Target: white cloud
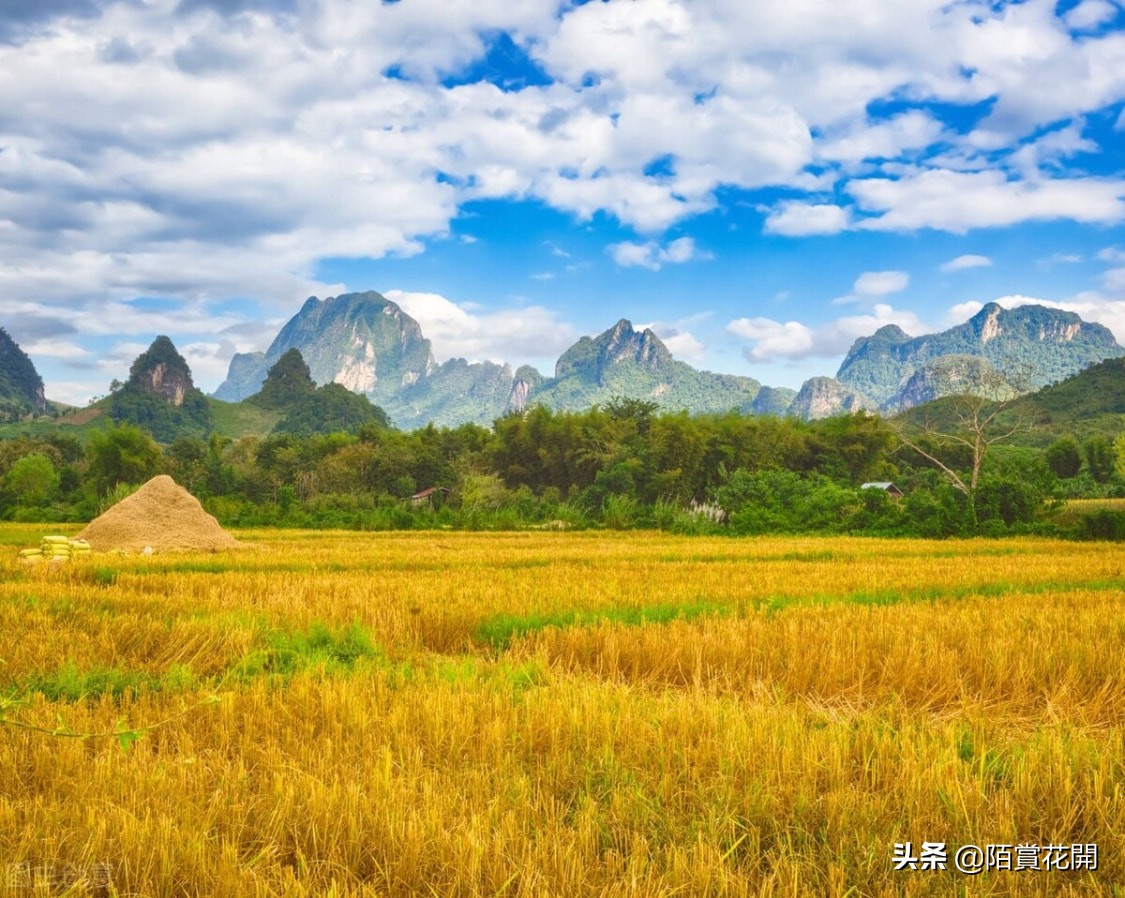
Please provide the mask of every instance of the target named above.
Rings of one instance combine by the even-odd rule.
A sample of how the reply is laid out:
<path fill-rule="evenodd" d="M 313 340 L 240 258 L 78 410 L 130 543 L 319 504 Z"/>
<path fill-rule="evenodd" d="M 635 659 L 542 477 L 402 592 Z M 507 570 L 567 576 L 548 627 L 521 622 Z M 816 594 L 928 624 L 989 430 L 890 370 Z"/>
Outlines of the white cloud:
<path fill-rule="evenodd" d="M 974 300 L 971 300 L 953 305 L 946 314 L 945 323 L 950 326 L 963 323 L 974 316 L 983 308 L 984 303 Z"/>
<path fill-rule="evenodd" d="M 818 143 L 817 152 L 820 157 L 827 160 L 854 164 L 873 159 L 893 159 L 899 157 L 904 151 L 925 149 L 938 142 L 943 130 L 942 124 L 927 113 L 915 110 L 904 113 L 886 121 L 853 121 L 838 133 L 828 136 Z"/>
<path fill-rule="evenodd" d="M 639 331 L 650 329 L 665 345 L 675 358 L 694 364 L 704 363 L 706 346 L 688 329 L 693 325 L 709 318 L 712 313 L 705 310 L 674 322 L 664 322 L 658 321 L 636 324 L 635 329 Z"/>
<path fill-rule="evenodd" d="M 966 254 L 957 257 L 941 265 L 940 270 L 944 272 L 955 272 L 974 268 L 991 266 L 993 263 L 989 257 L 981 255 L 971 254 Z"/>
<path fill-rule="evenodd" d="M 909 285 L 909 275 L 902 271 L 889 270 L 883 271 L 865 272 L 858 277 L 853 286 L 854 293 L 860 296 L 869 297 L 879 297 L 902 291 Z"/>
<path fill-rule="evenodd" d="M 706 346 L 690 332 L 685 331 L 677 333 L 663 335 L 657 334 L 674 357 L 690 363 L 701 363 L 704 359 Z"/>
<path fill-rule="evenodd" d="M 818 354 L 815 348 L 816 342 L 814 331 L 804 324 L 796 321 L 781 322 L 763 317 L 734 319 L 727 326 L 727 331 L 736 336 L 754 343 L 746 351 L 746 355 L 751 361 L 766 362 L 781 358 L 798 359 Z"/>
<path fill-rule="evenodd" d="M 1125 181 L 1091 177 L 1048 180 L 1008 180 L 1001 171 L 973 172 L 931 170 L 896 180 L 873 178 L 852 180 L 846 188 L 863 210 L 876 214 L 857 223 L 858 228 L 872 230 L 913 230 L 929 228 L 963 234 L 971 228 L 1006 226 L 1031 221 L 1045 221 L 1065 218 L 1085 223 L 1110 224 L 1125 220 Z"/>
<path fill-rule="evenodd" d="M 49 399 L 80 407 L 86 406 L 95 393 L 91 391 L 90 384 L 84 381 L 67 381 L 51 378 L 44 378 L 45 394 Z M 102 386 L 98 392 L 103 395 L 107 390 L 107 386 Z"/>
<path fill-rule="evenodd" d="M 770 362 L 783 359 L 827 358 L 843 354 L 857 338 L 870 335 L 883 326 L 894 324 L 911 333 L 925 332 L 925 327 L 914 313 L 896 309 L 886 304 L 876 304 L 870 314 L 841 317 L 813 327 L 797 321 L 780 322 L 769 318 L 743 318 L 732 321 L 726 326 L 728 332 L 753 344 L 744 350 L 746 357 L 753 362 Z"/>
<path fill-rule="evenodd" d="M 57 338 L 48 338 L 23 343 L 20 348 L 31 357 L 39 356 L 67 360 L 83 360 L 90 357 L 91 353 L 87 350 L 68 340 Z"/>
<path fill-rule="evenodd" d="M 642 267 L 656 272 L 665 264 L 681 264 L 689 261 L 708 260 L 712 258 L 711 254 L 697 249 L 692 238 L 683 236 L 663 246 L 655 241 L 648 241 L 643 243 L 623 242 L 609 245 L 607 249 L 618 266 L 625 267 Z"/>
<path fill-rule="evenodd" d="M 1079 264 L 1086 261 L 1085 257 L 1079 254 L 1055 252 L 1056 253 L 1038 260 L 1038 264 L 1042 266 L 1049 266 L 1059 264 Z"/>
<path fill-rule="evenodd" d="M 1111 264 L 1118 264 L 1125 263 L 1125 250 L 1117 246 L 1110 246 L 1102 249 L 1096 255 L 1096 260 Z"/>
<path fill-rule="evenodd" d="M 1105 289 L 1119 294 L 1125 296 L 1125 267 L 1108 269 L 1102 276 Z"/>
<path fill-rule="evenodd" d="M 466 309 L 469 304 L 458 304 L 438 294 L 390 290 L 383 294 L 419 323 L 425 336 L 431 341 L 435 358 L 440 362 L 457 356 L 476 361 L 550 363 L 576 340 L 578 335 L 572 326 L 559 320 L 555 312 L 540 306 L 528 306 L 481 314 Z"/>
<path fill-rule="evenodd" d="M 1117 6 L 1107 0 L 1084 0 L 1066 14 L 1065 19 L 1067 26 L 1076 30 L 1085 30 L 1092 29 L 1116 17 L 1118 10 Z"/>
<path fill-rule="evenodd" d="M 838 233 L 846 229 L 849 223 L 848 211 L 841 207 L 830 204 L 812 204 L 799 201 L 786 201 L 771 210 L 765 222 L 765 232 L 789 236 L 830 235 Z"/>
<path fill-rule="evenodd" d="M 1049 132 L 1043 136 L 1022 146 L 1011 155 L 1010 163 L 1024 173 L 1026 177 L 1034 179 L 1038 171 L 1045 167 L 1063 169 L 1063 160 L 1079 153 L 1098 153 L 1100 148 L 1094 141 L 1083 136 L 1084 121 L 1073 121 L 1063 128 Z"/>

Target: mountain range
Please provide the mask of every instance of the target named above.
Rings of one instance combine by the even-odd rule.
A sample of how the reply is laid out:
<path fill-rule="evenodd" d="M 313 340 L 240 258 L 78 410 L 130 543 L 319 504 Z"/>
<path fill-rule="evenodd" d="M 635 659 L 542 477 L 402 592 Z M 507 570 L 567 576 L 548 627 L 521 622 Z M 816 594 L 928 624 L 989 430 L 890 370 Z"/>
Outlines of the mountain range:
<path fill-rule="evenodd" d="M 967 321 L 940 333 L 913 337 L 891 324 L 853 343 L 834 377 L 812 377 L 797 391 L 766 386 L 749 377 L 701 371 L 675 358 L 651 329 L 637 329 L 624 318 L 597 336 L 581 338 L 561 355 L 550 378 L 532 367 L 454 359 L 438 364 L 420 325 L 396 304 L 374 291 L 320 299 L 311 296 L 283 327 L 265 352 L 235 355 L 214 399 L 241 405 L 260 392 L 272 368 L 296 349 L 312 383 L 356 392 L 384 410 L 395 425 L 408 430 L 432 423 L 444 427 L 472 421 L 486 426 L 504 414 L 538 404 L 557 410 L 579 410 L 620 397 L 649 400 L 668 410 L 786 415 L 809 419 L 862 410 L 895 413 L 941 397 L 961 393 L 1022 394 L 1076 374 L 1097 361 L 1125 356 L 1108 328 L 1084 321 L 1073 313 L 1032 305 L 1009 309 L 990 303 Z M 129 382 L 109 399 L 112 418 L 163 426 L 166 415 L 144 396 L 151 394 L 180 417 L 191 410 L 196 429 L 207 430 L 210 419 L 185 363 L 165 336 L 133 365 Z M 0 329 L 0 410 L 17 416 L 46 410 L 41 381 L 28 356 Z M 352 408 L 345 397 L 330 392 L 319 399 L 345 418 L 369 416 L 368 406 Z"/>
<path fill-rule="evenodd" d="M 673 358 L 667 348 L 650 329 L 638 331 L 624 318 L 597 337 L 583 337 L 559 357 L 553 377 L 548 378 L 529 365 L 514 370 L 510 365 L 453 358 L 438 365 L 418 323 L 394 303 L 374 291 L 324 299 L 310 298 L 283 328 L 265 352 L 234 355 L 226 378 L 213 395 L 222 401 L 239 401 L 258 392 L 270 368 L 290 349 L 299 349 L 317 383 L 336 382 L 366 395 L 385 410 L 395 424 L 408 430 L 427 424 L 454 425 L 468 421 L 486 424 L 510 411 L 541 403 L 555 409 L 580 410 L 620 395 L 654 400 L 664 407 L 689 409 L 696 412 L 738 410 L 755 413 L 783 413 L 793 399 L 793 390 L 765 389 L 753 378 L 700 371 Z"/>
<path fill-rule="evenodd" d="M 382 407 L 399 427 L 414 428 L 430 422 L 449 426 L 468 421 L 485 424 L 508 412 L 538 403 L 557 410 L 579 410 L 621 396 L 650 400 L 665 408 L 702 412 L 736 410 L 746 413 L 788 415 L 811 419 L 857 410 L 896 412 L 946 395 L 969 392 L 1028 392 L 1076 373 L 1093 363 L 1125 354 L 1107 327 L 1084 321 L 1074 313 L 1032 305 L 1006 309 L 992 302 L 967 321 L 940 333 L 912 337 L 893 324 L 853 343 L 835 377 L 813 377 L 798 391 L 764 386 L 753 378 L 698 370 L 674 358 L 651 329 L 637 330 L 624 318 L 598 336 L 583 337 L 561 355 L 550 378 L 531 367 L 453 359 L 438 365 L 419 324 L 391 301 L 374 291 L 306 301 L 264 353 L 236 355 L 215 398 L 235 402 L 260 390 L 270 367 L 289 349 L 299 349 L 317 383 L 336 382 L 365 395 Z"/>

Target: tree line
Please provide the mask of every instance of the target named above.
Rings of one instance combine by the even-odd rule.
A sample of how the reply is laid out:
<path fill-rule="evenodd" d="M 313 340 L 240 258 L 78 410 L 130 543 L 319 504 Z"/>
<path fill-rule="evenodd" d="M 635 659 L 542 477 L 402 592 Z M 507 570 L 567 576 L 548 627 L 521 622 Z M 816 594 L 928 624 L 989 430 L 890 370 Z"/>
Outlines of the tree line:
<path fill-rule="evenodd" d="M 816 532 L 935 536 L 1032 532 L 1125 538 L 1125 513 L 1110 510 L 1077 519 L 1060 512 L 1062 498 L 1125 496 L 1125 439 L 1060 437 L 1046 447 L 1032 448 L 985 441 L 989 453 L 976 454 L 973 440 L 860 413 L 813 422 L 733 413 L 701 415 L 661 412 L 653 402 L 619 398 L 582 412 L 558 412 L 539 407 L 498 419 L 490 429 L 473 424 L 402 432 L 388 426 L 383 416 L 356 419 L 349 428 L 326 433 L 277 432 L 265 437 L 182 436 L 162 446 L 143 428 L 125 422 L 92 434 L 85 444 L 67 435 L 27 436 L 0 441 L 0 518 L 22 521 L 85 521 L 157 473 L 168 473 L 228 526 L 384 528 L 653 527 L 681 532 Z M 862 484 L 893 481 L 902 497 Z M 439 489 L 420 499 L 411 498 L 431 486 Z"/>

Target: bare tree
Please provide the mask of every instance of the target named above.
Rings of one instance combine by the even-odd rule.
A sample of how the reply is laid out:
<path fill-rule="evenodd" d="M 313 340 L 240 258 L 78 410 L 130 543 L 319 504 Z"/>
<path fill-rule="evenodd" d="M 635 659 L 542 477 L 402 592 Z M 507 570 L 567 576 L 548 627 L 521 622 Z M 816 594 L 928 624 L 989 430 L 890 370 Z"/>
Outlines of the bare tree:
<path fill-rule="evenodd" d="M 928 420 L 914 426 L 920 436 L 913 436 L 905 419 L 901 417 L 890 422 L 900 443 L 917 453 L 936 467 L 951 485 L 967 497 L 971 522 L 975 529 L 977 522 L 976 498 L 985 459 L 992 446 L 1005 442 L 1017 434 L 1032 429 L 1034 423 L 1024 414 L 1006 414 L 1028 389 L 1021 389 L 1014 384 L 1027 385 L 1030 373 L 1020 369 L 1018 376 L 1006 378 L 990 366 L 983 375 L 974 393 L 947 397 L 945 404 L 953 408 L 952 427 L 948 422 L 943 426 Z M 962 447 L 969 450 L 969 470 L 961 473 L 935 454 L 942 446 L 950 448 Z M 931 452 L 922 442 L 936 448 Z"/>

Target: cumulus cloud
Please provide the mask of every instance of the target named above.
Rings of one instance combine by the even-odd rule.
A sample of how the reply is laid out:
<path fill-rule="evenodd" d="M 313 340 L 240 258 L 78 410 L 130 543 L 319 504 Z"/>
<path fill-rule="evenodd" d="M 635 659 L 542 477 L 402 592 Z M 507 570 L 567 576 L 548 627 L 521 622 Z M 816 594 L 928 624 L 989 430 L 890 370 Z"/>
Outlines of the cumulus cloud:
<path fill-rule="evenodd" d="M 431 341 L 435 358 L 440 362 L 456 357 L 466 358 L 470 361 L 519 362 L 532 361 L 541 364 L 556 357 L 577 339 L 577 331 L 569 324 L 559 320 L 555 312 L 540 306 L 528 306 L 483 313 L 470 308 L 471 303 L 458 304 L 439 294 L 396 290 L 389 290 L 383 294 L 419 323 L 425 336 Z"/>
<path fill-rule="evenodd" d="M 856 226 L 862 229 L 884 231 L 929 228 L 962 234 L 973 228 L 1006 226 L 1024 222 L 1064 219 L 1094 224 L 1111 224 L 1125 220 L 1125 180 L 1090 177 L 1078 177 L 1062 179 L 1010 180 L 1001 171 L 961 172 L 946 170 L 928 170 L 894 180 L 878 177 L 853 180 L 846 187 L 861 209 L 874 214 L 859 221 Z"/>
<path fill-rule="evenodd" d="M 764 317 L 734 319 L 727 326 L 727 331 L 733 335 L 752 342 L 753 346 L 746 349 L 745 354 L 750 361 L 767 362 L 782 358 L 796 359 L 818 354 L 815 348 L 816 340 L 814 331 L 805 324 L 795 321 L 781 322 Z"/>
<path fill-rule="evenodd" d="M 857 338 L 870 335 L 879 328 L 889 324 L 895 324 L 912 333 L 924 332 L 925 327 L 914 312 L 896 309 L 888 304 L 876 304 L 869 314 L 840 317 L 813 327 L 797 321 L 781 322 L 764 317 L 735 319 L 727 325 L 727 332 L 752 343 L 744 351 L 746 358 L 754 362 L 771 362 L 783 359 L 796 360 L 810 358 L 824 358 L 842 355 Z"/>
<path fill-rule="evenodd" d="M 23 343 L 20 348 L 31 356 L 40 356 L 68 360 L 77 360 L 90 358 L 91 353 L 72 341 L 58 338 L 45 338 Z"/>
<path fill-rule="evenodd" d="M 915 109 L 885 121 L 852 121 L 836 133 L 828 135 L 817 144 L 817 154 L 826 160 L 853 164 L 875 159 L 896 159 L 906 151 L 926 149 L 937 143 L 943 131 L 943 125 L 928 113 Z"/>
<path fill-rule="evenodd" d="M 692 238 L 684 237 L 672 241 L 663 246 L 655 241 L 648 241 L 643 243 L 623 242 L 610 245 L 607 249 L 618 266 L 625 267 L 640 267 L 655 271 L 659 270 L 664 264 L 680 264 L 695 260 L 707 260 L 712 258 L 711 254 L 697 249 Z"/>
<path fill-rule="evenodd" d="M 1118 13 L 1118 7 L 1108 0 L 1084 0 L 1065 14 L 1065 21 L 1068 27 L 1077 30 L 1086 30 L 1095 28 L 1115 18 Z"/>
<path fill-rule="evenodd" d="M 675 358 L 698 365 L 704 361 L 706 346 L 689 330 L 692 326 L 709 318 L 713 314 L 707 310 L 673 322 L 656 321 L 634 325 L 639 332 L 649 328 L 665 345 Z"/>
<path fill-rule="evenodd" d="M 1125 267 L 1120 267 L 1107 270 L 1102 276 L 1105 289 L 1125 296 Z"/>
<path fill-rule="evenodd" d="M 940 266 L 940 270 L 948 273 L 981 267 L 987 267 L 993 264 L 992 260 L 987 256 L 972 254 L 964 254 L 948 261 Z"/>
<path fill-rule="evenodd" d="M 951 306 L 946 315 L 945 321 L 948 326 L 963 323 L 975 315 L 983 308 L 984 303 L 974 300 L 970 300 Z"/>
<path fill-rule="evenodd" d="M 854 293 L 860 296 L 869 297 L 880 297 L 904 290 L 909 285 L 909 275 L 902 271 L 889 270 L 883 271 L 865 272 L 858 277 L 853 286 Z"/>
<path fill-rule="evenodd" d="M 832 235 L 845 230 L 849 225 L 849 216 L 847 210 L 837 205 L 809 203 L 801 201 L 787 201 L 780 204 L 769 212 L 765 224 L 765 232 L 786 236 Z"/>

